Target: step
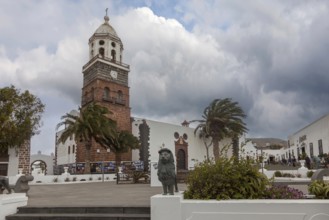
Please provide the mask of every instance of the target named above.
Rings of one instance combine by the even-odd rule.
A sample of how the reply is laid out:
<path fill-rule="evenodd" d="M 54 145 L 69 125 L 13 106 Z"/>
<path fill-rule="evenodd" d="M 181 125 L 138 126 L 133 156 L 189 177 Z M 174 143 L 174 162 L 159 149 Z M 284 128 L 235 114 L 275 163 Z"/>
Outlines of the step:
<path fill-rule="evenodd" d="M 149 214 L 150 212 L 150 207 L 20 207 L 18 208 L 18 212 L 19 214 L 26 213 L 119 213 L 134 214 L 132 213 L 139 214 Z"/>
<path fill-rule="evenodd" d="M 60 220 L 65 219 L 84 220 L 88 219 L 93 220 L 101 219 L 118 220 L 150 220 L 150 207 L 19 207 L 17 214 L 7 216 L 5 220 L 24 220 L 22 219 L 31 220 Z"/>
<path fill-rule="evenodd" d="M 19 214 L 11 215 L 6 217 L 6 220 L 61 220 L 65 219 L 70 220 L 96 220 L 100 219 L 117 220 L 150 220 L 150 214 L 120 214 L 118 213 L 112 214 L 106 213 L 108 214 L 98 213 L 85 213 L 81 214 L 75 213 L 62 213 L 64 214 L 56 213 L 31 213 L 25 214 L 27 213 L 23 214 Z"/>

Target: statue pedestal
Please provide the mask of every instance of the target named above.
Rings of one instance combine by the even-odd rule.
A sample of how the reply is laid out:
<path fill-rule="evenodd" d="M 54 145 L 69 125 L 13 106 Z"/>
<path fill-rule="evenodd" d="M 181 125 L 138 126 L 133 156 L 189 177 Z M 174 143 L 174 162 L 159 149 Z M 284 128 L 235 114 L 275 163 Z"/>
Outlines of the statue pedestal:
<path fill-rule="evenodd" d="M 15 214 L 17 212 L 17 208 L 22 206 L 26 206 L 27 204 L 28 198 L 25 193 L 13 193 L 11 194 L 1 194 L 0 197 L 0 220 L 5 220 L 5 217 L 9 215 Z"/>
<path fill-rule="evenodd" d="M 302 166 L 298 169 L 298 173 L 302 176 L 300 177 L 306 178 L 307 176 L 308 168 L 305 167 L 305 160 L 299 160 L 299 161 L 301 165 Z"/>

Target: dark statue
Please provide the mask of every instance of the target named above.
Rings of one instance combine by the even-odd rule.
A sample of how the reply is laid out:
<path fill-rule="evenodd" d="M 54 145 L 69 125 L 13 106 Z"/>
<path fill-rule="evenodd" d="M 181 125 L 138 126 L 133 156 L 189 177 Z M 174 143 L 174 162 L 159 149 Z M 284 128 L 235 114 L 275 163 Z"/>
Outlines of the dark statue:
<path fill-rule="evenodd" d="M 3 190 L 7 190 L 7 194 L 9 194 L 13 191 L 12 190 L 16 193 L 26 193 L 28 192 L 30 188 L 28 184 L 28 182 L 33 180 L 34 178 L 33 176 L 29 175 L 21 175 L 17 180 L 15 185 L 9 185 L 9 181 L 7 177 L 3 176 L 0 176 L 0 194 L 3 194 Z"/>
<path fill-rule="evenodd" d="M 6 189 L 7 190 L 7 194 L 11 194 L 11 189 L 9 185 L 9 182 L 8 178 L 4 176 L 0 176 L 0 194 L 3 194 L 3 191 Z"/>
<path fill-rule="evenodd" d="M 158 151 L 159 155 L 158 169 L 157 173 L 159 181 L 162 183 L 163 189 L 163 195 L 167 195 L 169 193 L 170 195 L 174 195 L 174 186 L 175 188 L 175 192 L 178 192 L 175 169 L 174 160 L 174 158 L 172 152 L 167 148 L 163 148 Z"/>
<path fill-rule="evenodd" d="M 23 175 L 21 176 L 20 176 L 16 182 L 15 186 L 13 188 L 14 192 L 17 193 L 26 193 L 28 192 L 30 188 L 28 184 L 29 181 L 33 181 L 34 177 L 31 175 Z"/>

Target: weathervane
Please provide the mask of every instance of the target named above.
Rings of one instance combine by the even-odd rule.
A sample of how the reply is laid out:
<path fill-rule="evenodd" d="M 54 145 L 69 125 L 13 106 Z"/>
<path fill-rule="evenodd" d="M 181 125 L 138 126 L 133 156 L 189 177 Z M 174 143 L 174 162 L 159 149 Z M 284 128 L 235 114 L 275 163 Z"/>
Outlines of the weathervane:
<path fill-rule="evenodd" d="M 108 9 L 108 8 L 106 8 L 105 12 L 106 10 L 106 15 L 107 17 Z"/>

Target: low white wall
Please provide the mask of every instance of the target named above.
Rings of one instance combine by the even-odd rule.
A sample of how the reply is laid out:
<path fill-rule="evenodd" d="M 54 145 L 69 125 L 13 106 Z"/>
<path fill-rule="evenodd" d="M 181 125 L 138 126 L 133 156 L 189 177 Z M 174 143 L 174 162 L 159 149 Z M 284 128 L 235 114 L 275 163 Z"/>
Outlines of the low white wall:
<path fill-rule="evenodd" d="M 84 179 L 84 181 L 102 181 L 102 174 L 93 174 L 73 175 L 63 173 L 62 175 L 36 175 L 32 176 L 34 177 L 33 181 L 29 182 L 29 185 L 42 184 L 52 184 L 56 183 L 75 182 L 83 182 L 80 180 Z M 109 181 L 116 181 L 116 174 L 104 174 L 104 181 L 108 182 Z M 15 185 L 17 180 L 19 177 L 19 175 L 15 176 L 9 176 L 9 184 L 11 185 Z M 67 179 L 70 181 L 65 181 Z"/>
<path fill-rule="evenodd" d="M 308 171 L 312 171 L 314 172 L 317 170 L 308 170 L 306 167 L 306 169 L 290 170 L 278 170 L 282 173 L 289 173 L 295 175 L 299 174 L 300 176 L 301 174 L 301 177 L 305 178 L 307 174 Z M 275 170 L 268 170 L 264 169 L 264 173 L 268 178 L 272 178 L 273 177 L 275 172 L 277 171 Z M 260 172 L 262 172 L 261 168 L 259 171 Z"/>
<path fill-rule="evenodd" d="M 300 200 L 223 200 L 219 201 L 213 200 L 184 200 L 182 193 L 178 193 L 172 196 L 154 195 L 156 196 L 151 197 L 151 219 L 162 220 L 170 219 L 171 220 L 219 220 L 264 220 L 276 220 L 280 219 L 289 220 L 329 220 L 329 200 L 302 199 Z"/>
<path fill-rule="evenodd" d="M 26 206 L 27 204 L 28 197 L 24 194 L 26 193 L 13 193 L 11 194 L 4 194 L 0 195 L 0 220 L 5 220 L 5 217 L 9 215 L 14 214 L 17 212 L 17 207 Z"/>

